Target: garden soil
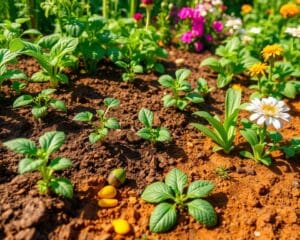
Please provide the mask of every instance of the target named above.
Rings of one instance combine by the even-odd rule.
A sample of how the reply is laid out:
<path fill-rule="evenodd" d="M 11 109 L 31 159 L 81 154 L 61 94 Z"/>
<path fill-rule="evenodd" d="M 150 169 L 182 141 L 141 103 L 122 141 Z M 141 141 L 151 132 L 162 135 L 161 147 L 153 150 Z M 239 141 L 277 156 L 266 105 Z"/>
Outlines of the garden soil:
<path fill-rule="evenodd" d="M 12 103 L 16 96 L 8 90 L 8 85 L 2 88 L 3 97 L 1 101 L 0 116 L 0 142 L 20 137 L 30 138 L 36 141 L 46 131 L 60 130 L 66 133 L 66 142 L 55 156 L 64 156 L 72 159 L 74 165 L 71 169 L 59 174 L 70 178 L 75 186 L 74 200 L 66 200 L 58 198 L 53 195 L 42 196 L 38 194 L 35 184 L 39 178 L 38 172 L 18 175 L 17 168 L 21 156 L 9 151 L 0 143 L 0 239 L 15 240 L 43 239 L 60 240 L 70 239 L 89 240 L 133 239 L 194 240 L 246 240 L 250 239 L 267 240 L 300 240 L 300 195 L 299 156 L 288 160 L 279 152 L 273 155 L 274 160 L 272 166 L 267 167 L 248 159 L 240 159 L 239 154 L 240 149 L 249 147 L 240 135 L 236 136 L 236 149 L 229 155 L 212 152 L 214 143 L 190 125 L 191 122 L 207 122 L 192 115 L 195 110 L 203 110 L 223 116 L 225 91 L 216 88 L 216 75 L 207 68 L 199 68 L 200 62 L 210 54 L 196 54 L 170 48 L 170 58 L 164 63 L 168 74 L 174 74 L 175 70 L 181 67 L 189 68 L 192 72 L 190 79 L 194 86 L 198 77 L 204 77 L 215 90 L 206 98 L 205 103 L 189 106 L 183 112 L 172 108 L 164 108 L 161 99 L 168 91 L 160 86 L 156 74 L 140 75 L 134 83 L 125 83 L 121 81 L 121 71 L 105 60 L 101 63 L 95 76 L 88 75 L 82 68 L 76 72 L 69 72 L 70 85 L 62 87 L 55 93 L 55 97 L 65 101 L 68 109 L 67 113 L 53 111 L 41 122 L 34 121 L 30 109 L 12 109 Z M 213 204 L 218 216 L 218 225 L 212 228 L 208 228 L 195 221 L 184 212 L 180 213 L 177 226 L 170 232 L 162 234 L 152 234 L 148 229 L 148 220 L 154 205 L 145 202 L 139 197 L 146 185 L 163 178 L 174 166 L 189 174 L 189 181 L 203 179 L 212 181 L 216 187 L 207 200 Z M 118 98 L 121 102 L 120 108 L 113 110 L 110 115 L 118 118 L 122 126 L 121 130 L 111 132 L 105 140 L 93 145 L 88 142 L 88 135 L 92 130 L 89 125 L 71 121 L 77 112 L 86 110 L 93 111 L 103 107 L 103 100 L 107 97 Z M 143 106 L 155 112 L 155 125 L 168 127 L 173 139 L 170 143 L 153 145 L 137 137 L 135 132 L 142 127 L 138 120 L 138 112 Z M 114 167 L 125 167 L 127 176 L 125 184 L 118 189 L 119 204 L 116 208 L 102 209 L 97 205 L 97 193 L 106 183 L 105 178 Z M 292 120 L 284 126 L 283 133 L 285 141 L 300 134 L 300 104 L 299 99 L 286 101 L 291 109 Z M 110 221 L 119 217 L 127 219 L 131 225 L 131 232 L 125 236 L 115 234 Z M 39 69 L 38 64 L 31 58 L 22 58 L 17 66 L 30 76 Z M 251 83 L 245 75 L 233 82 L 243 87 L 243 102 L 249 101 L 250 92 L 246 87 Z M 34 94 L 47 87 L 46 83 L 30 83 L 27 92 Z M 227 167 L 230 178 L 226 180 L 214 173 L 217 167 Z M 241 117 L 248 117 L 248 112 L 241 112 Z"/>

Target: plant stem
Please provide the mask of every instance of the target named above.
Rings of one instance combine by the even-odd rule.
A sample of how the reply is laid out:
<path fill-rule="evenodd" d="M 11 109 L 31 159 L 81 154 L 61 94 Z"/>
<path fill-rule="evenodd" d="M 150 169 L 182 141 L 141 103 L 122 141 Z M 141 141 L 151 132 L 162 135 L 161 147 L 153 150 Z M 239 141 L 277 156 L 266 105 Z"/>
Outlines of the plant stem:
<path fill-rule="evenodd" d="M 108 17 L 108 10 L 109 12 L 108 5 L 109 4 L 108 0 L 102 0 L 102 16 L 107 19 Z"/>
<path fill-rule="evenodd" d="M 151 16 L 151 11 L 153 6 L 151 4 L 150 6 L 146 6 L 146 26 L 145 26 L 147 30 L 150 24 Z"/>
<path fill-rule="evenodd" d="M 130 0 L 130 17 L 133 18 L 136 10 L 136 0 Z"/>

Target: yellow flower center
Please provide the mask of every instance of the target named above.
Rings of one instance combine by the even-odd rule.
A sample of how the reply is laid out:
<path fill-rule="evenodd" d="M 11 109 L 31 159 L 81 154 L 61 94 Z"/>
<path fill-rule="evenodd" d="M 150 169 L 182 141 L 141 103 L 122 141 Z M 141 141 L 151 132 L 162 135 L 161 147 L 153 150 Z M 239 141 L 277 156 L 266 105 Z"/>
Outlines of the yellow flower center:
<path fill-rule="evenodd" d="M 262 110 L 264 114 L 265 115 L 271 117 L 271 116 L 275 116 L 277 113 L 278 112 L 276 107 L 272 105 L 264 105 L 262 106 Z"/>

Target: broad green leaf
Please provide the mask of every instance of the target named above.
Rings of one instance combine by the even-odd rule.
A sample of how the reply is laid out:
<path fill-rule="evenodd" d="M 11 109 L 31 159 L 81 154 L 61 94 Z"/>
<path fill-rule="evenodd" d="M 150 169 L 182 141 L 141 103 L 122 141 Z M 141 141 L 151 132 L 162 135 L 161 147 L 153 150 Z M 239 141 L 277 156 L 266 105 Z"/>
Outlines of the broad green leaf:
<path fill-rule="evenodd" d="M 187 69 L 180 69 L 175 72 L 176 78 L 179 82 L 181 82 L 187 79 L 191 73 L 191 71 Z"/>
<path fill-rule="evenodd" d="M 214 188 L 214 184 L 208 181 L 203 181 L 199 180 L 191 183 L 188 188 L 187 193 L 188 198 L 202 198 L 208 196 L 210 193 Z"/>
<path fill-rule="evenodd" d="M 225 119 L 228 119 L 233 112 L 240 107 L 241 101 L 241 91 L 233 89 L 229 88 L 226 93 L 225 104 Z"/>
<path fill-rule="evenodd" d="M 93 132 L 89 135 L 89 139 L 90 143 L 94 144 L 95 143 L 103 138 L 103 136 L 97 133 Z"/>
<path fill-rule="evenodd" d="M 58 157 L 54 159 L 50 162 L 49 166 L 52 170 L 56 171 L 61 170 L 63 170 L 72 166 L 72 163 L 70 159 L 62 157 Z"/>
<path fill-rule="evenodd" d="M 165 200 L 170 199 L 174 199 L 173 193 L 170 187 L 165 184 L 166 183 L 160 182 L 156 182 L 147 186 L 141 196 L 143 200 L 144 200 L 151 203 L 159 203 Z"/>
<path fill-rule="evenodd" d="M 46 106 L 40 106 L 42 107 L 36 106 L 35 105 L 32 109 L 32 113 L 34 117 L 38 119 L 43 117 L 47 115 L 48 111 L 46 110 L 48 110 Z"/>
<path fill-rule="evenodd" d="M 189 213 L 193 218 L 199 222 L 208 226 L 213 226 L 217 224 L 217 216 L 215 211 L 212 205 L 208 202 L 204 200 L 200 199 L 195 199 L 193 200 L 187 204 Z"/>
<path fill-rule="evenodd" d="M 78 40 L 77 38 L 65 37 L 64 38 L 60 38 L 58 42 L 51 48 L 50 55 L 52 56 L 56 56 L 61 57 L 65 55 L 66 54 L 73 52 L 76 48 L 78 44 Z"/>
<path fill-rule="evenodd" d="M 19 97 L 14 101 L 13 106 L 13 108 L 15 108 L 28 105 L 33 102 L 33 97 L 30 95 L 23 95 Z"/>
<path fill-rule="evenodd" d="M 187 99 L 192 102 L 195 103 L 200 103 L 204 102 L 204 98 L 199 94 L 195 92 L 192 92 L 186 95 L 186 99 Z"/>
<path fill-rule="evenodd" d="M 89 122 L 92 120 L 93 116 L 94 115 L 90 112 L 86 111 L 85 112 L 81 112 L 75 115 L 75 118 L 74 116 L 73 121 Z"/>
<path fill-rule="evenodd" d="M 169 141 L 171 140 L 171 137 L 169 132 L 168 129 L 164 128 L 165 127 L 161 127 L 157 129 L 156 128 L 157 132 L 158 132 L 156 141 L 160 142 Z"/>
<path fill-rule="evenodd" d="M 64 132 L 58 131 L 51 131 L 53 132 L 48 132 L 41 136 L 39 140 L 39 141 L 41 148 L 45 150 L 49 155 L 58 150 L 64 142 L 65 140 L 65 136 Z"/>
<path fill-rule="evenodd" d="M 31 156 L 36 154 L 37 150 L 36 146 L 34 142 L 28 139 L 22 138 L 17 138 L 3 143 L 4 146 L 8 148 L 8 149 L 17 153 L 19 153 Z"/>
<path fill-rule="evenodd" d="M 164 75 L 160 77 L 158 81 L 162 86 L 169 88 L 173 88 L 174 86 L 174 79 L 169 75 Z"/>
<path fill-rule="evenodd" d="M 138 136 L 144 139 L 148 140 L 152 140 L 153 137 L 152 130 L 148 128 L 144 128 L 140 129 L 137 133 L 137 137 Z"/>
<path fill-rule="evenodd" d="M 220 137 L 208 128 L 201 124 L 193 123 L 191 125 L 198 129 L 200 131 L 204 133 L 205 135 L 209 137 L 219 145 L 222 146 L 226 145 L 225 144 L 221 138 L 220 140 Z"/>
<path fill-rule="evenodd" d="M 161 74 L 165 72 L 165 68 L 163 64 L 159 63 L 156 63 L 154 66 L 156 72 L 160 73 Z"/>
<path fill-rule="evenodd" d="M 24 31 L 21 36 L 28 35 L 42 35 L 41 32 L 37 31 L 39 30 L 33 29 L 28 29 Z"/>
<path fill-rule="evenodd" d="M 162 99 L 163 101 L 164 107 L 170 107 L 176 104 L 176 100 L 173 96 L 169 95 L 165 95 Z"/>
<path fill-rule="evenodd" d="M 56 89 L 50 88 L 46 89 L 45 89 L 41 91 L 41 94 L 44 95 L 50 95 L 56 92 Z"/>
<path fill-rule="evenodd" d="M 139 65 L 135 65 L 133 68 L 133 72 L 136 73 L 141 73 L 139 74 L 143 73 L 144 69 L 143 71 L 143 66 Z"/>
<path fill-rule="evenodd" d="M 211 58 L 207 58 L 202 61 L 200 67 L 207 66 L 211 67 L 212 69 L 216 71 L 219 66 L 218 59 L 210 57 Z"/>
<path fill-rule="evenodd" d="M 27 172 L 31 172 L 36 170 L 41 166 L 44 164 L 44 160 L 39 159 L 35 160 L 30 158 L 25 158 L 21 160 L 18 165 L 18 170 L 20 174 L 23 174 Z"/>
<path fill-rule="evenodd" d="M 66 75 L 62 73 L 57 73 L 55 77 L 56 77 L 56 81 L 57 81 L 64 84 L 68 84 L 69 83 L 69 79 L 68 79 L 67 75 Z"/>
<path fill-rule="evenodd" d="M 50 101 L 50 103 L 51 107 L 52 107 L 59 110 L 63 111 L 67 111 L 64 101 L 58 100 L 53 99 L 53 100 Z"/>
<path fill-rule="evenodd" d="M 43 71 L 39 71 L 35 73 L 34 73 L 31 78 L 32 81 L 35 82 L 46 82 L 50 80 L 50 76 L 45 72 Z"/>
<path fill-rule="evenodd" d="M 174 227 L 177 221 L 177 214 L 175 205 L 174 205 L 167 203 L 160 203 L 160 204 L 156 206 L 152 213 L 150 217 L 149 226 L 151 232 L 153 232 L 157 233 L 169 231 L 170 229 Z"/>
<path fill-rule="evenodd" d="M 154 117 L 154 113 L 149 110 L 145 108 L 142 108 L 139 112 L 138 118 L 140 122 L 144 124 L 147 128 L 151 128 L 153 123 Z"/>
<path fill-rule="evenodd" d="M 256 132 L 252 129 L 247 129 L 243 130 L 240 130 L 241 135 L 244 137 L 251 146 L 254 146 L 259 143 L 258 138 Z"/>
<path fill-rule="evenodd" d="M 253 154 L 248 151 L 240 151 L 240 155 L 245 158 L 254 159 L 255 159 L 253 155 L 251 155 Z"/>
<path fill-rule="evenodd" d="M 283 138 L 281 134 L 279 132 L 275 131 L 270 131 L 269 134 L 269 136 L 273 143 L 275 143 L 275 144 L 280 142 Z"/>
<path fill-rule="evenodd" d="M 176 101 L 176 105 L 180 110 L 184 110 L 184 108 L 188 105 L 188 101 L 184 100 L 178 100 Z"/>
<path fill-rule="evenodd" d="M 184 173 L 178 169 L 174 168 L 166 175 L 165 180 L 166 185 L 168 185 L 177 195 L 181 194 L 179 195 L 183 194 L 183 190 L 187 182 L 188 178 L 188 176 Z"/>
<path fill-rule="evenodd" d="M 53 179 L 50 183 L 50 186 L 54 193 L 55 192 L 57 195 L 71 199 L 73 196 L 73 186 L 69 179 L 61 177 L 62 178 L 57 178 Z"/>
<path fill-rule="evenodd" d="M 119 106 L 120 102 L 118 99 L 110 98 L 105 98 L 104 100 L 104 104 L 108 107 L 110 108 L 117 107 Z"/>
<path fill-rule="evenodd" d="M 120 125 L 117 119 L 115 118 L 109 118 L 105 123 L 105 127 L 109 128 L 110 129 L 120 129 Z"/>

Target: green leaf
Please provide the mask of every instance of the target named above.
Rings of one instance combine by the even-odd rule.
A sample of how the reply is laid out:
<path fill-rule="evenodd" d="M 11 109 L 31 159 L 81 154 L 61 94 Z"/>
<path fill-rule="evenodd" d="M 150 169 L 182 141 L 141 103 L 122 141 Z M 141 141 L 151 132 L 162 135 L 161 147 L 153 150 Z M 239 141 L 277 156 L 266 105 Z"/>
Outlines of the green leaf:
<path fill-rule="evenodd" d="M 153 211 L 150 218 L 149 227 L 151 232 L 157 233 L 169 231 L 170 229 L 174 227 L 177 221 L 177 214 L 175 205 L 172 205 L 168 203 L 162 203 L 158 205 L 157 205 Z"/>
<path fill-rule="evenodd" d="M 191 71 L 187 69 L 180 69 L 175 72 L 176 78 L 179 82 L 181 82 L 187 79 L 191 73 Z"/>
<path fill-rule="evenodd" d="M 50 183 L 50 187 L 53 191 L 55 193 L 60 196 L 62 196 L 71 199 L 73 196 L 73 186 L 69 179 L 61 177 L 62 178 L 57 178 L 53 179 Z"/>
<path fill-rule="evenodd" d="M 56 92 L 56 89 L 50 88 L 46 89 L 45 89 L 41 91 L 41 94 L 44 95 L 50 95 Z"/>
<path fill-rule="evenodd" d="M 35 73 L 31 76 L 31 80 L 34 82 L 45 82 L 50 81 L 50 77 L 47 73 L 43 71 L 40 71 Z"/>
<path fill-rule="evenodd" d="M 111 129 L 120 129 L 120 125 L 117 119 L 115 118 L 109 118 L 105 123 L 105 127 Z"/>
<path fill-rule="evenodd" d="M 169 132 L 168 129 L 164 128 L 165 127 L 161 127 L 157 129 L 158 134 L 156 135 L 158 135 L 156 141 L 161 142 L 167 141 L 171 140 L 171 137 Z"/>
<path fill-rule="evenodd" d="M 66 75 L 62 73 L 57 73 L 59 74 L 55 74 L 57 75 L 55 76 L 57 81 L 63 83 L 64 84 L 68 84 L 69 82 L 67 75 Z"/>
<path fill-rule="evenodd" d="M 117 99 L 111 98 L 106 98 L 104 99 L 104 103 L 107 107 L 111 108 L 118 107 L 120 103 L 121 102 Z"/>
<path fill-rule="evenodd" d="M 148 128 L 144 128 L 140 129 L 137 133 L 137 137 L 138 136 L 144 139 L 148 140 L 152 140 L 153 137 L 152 130 Z"/>
<path fill-rule="evenodd" d="M 45 150 L 49 155 L 58 150 L 64 142 L 65 140 L 65 136 L 64 132 L 58 131 L 51 131 L 53 132 L 48 132 L 41 136 L 39 140 L 39 141 L 41 148 Z"/>
<path fill-rule="evenodd" d="M 223 140 L 216 134 L 208 128 L 201 124 L 193 123 L 191 125 L 198 129 L 200 131 L 204 133 L 205 135 L 209 137 L 215 142 L 221 146 L 225 145 L 224 144 Z"/>
<path fill-rule="evenodd" d="M 42 107 L 36 106 L 35 105 L 32 109 L 32 113 L 34 117 L 38 119 L 43 117 L 47 115 L 48 112 L 46 111 L 48 110 L 46 106 L 40 106 Z"/>
<path fill-rule="evenodd" d="M 297 93 L 297 91 L 296 84 L 295 84 L 292 82 L 289 82 L 285 83 L 284 89 L 281 92 L 283 95 L 289 98 L 295 99 L 294 98 L 296 97 Z"/>
<path fill-rule="evenodd" d="M 258 138 L 256 132 L 252 129 L 243 129 L 245 130 L 240 130 L 241 135 L 244 137 L 251 146 L 254 146 L 259 143 Z"/>
<path fill-rule="evenodd" d="M 138 118 L 140 122 L 144 124 L 147 128 L 151 128 L 153 123 L 154 117 L 154 113 L 149 110 L 145 108 L 142 108 L 139 112 Z"/>
<path fill-rule="evenodd" d="M 166 175 L 165 180 L 166 185 L 170 187 L 176 194 L 178 194 L 182 195 L 183 193 L 184 186 L 186 185 L 188 178 L 188 176 L 184 173 L 178 169 L 174 168 Z"/>
<path fill-rule="evenodd" d="M 49 166 L 52 170 L 56 171 L 61 170 L 63 170 L 72 166 L 72 163 L 70 159 L 62 157 L 58 157 L 54 159 L 50 162 Z"/>
<path fill-rule="evenodd" d="M 251 155 L 253 154 L 248 151 L 240 151 L 240 155 L 245 158 L 254 159 L 255 159 L 253 155 Z"/>
<path fill-rule="evenodd" d="M 176 105 L 180 110 L 184 110 L 184 108 L 188 105 L 188 101 L 184 100 L 178 100 L 176 101 Z"/>
<path fill-rule="evenodd" d="M 226 93 L 225 104 L 225 119 L 227 119 L 232 115 L 235 110 L 239 108 L 241 103 L 241 91 L 229 88 Z"/>
<path fill-rule="evenodd" d="M 165 95 L 162 99 L 163 101 L 164 107 L 170 107 L 176 104 L 176 100 L 173 96 L 169 95 Z"/>
<path fill-rule="evenodd" d="M 139 65 L 135 65 L 133 68 L 133 72 L 135 73 L 142 74 L 143 72 L 143 66 Z"/>
<path fill-rule="evenodd" d="M 156 182 L 147 186 L 141 196 L 143 200 L 144 200 L 151 203 L 159 203 L 165 200 L 170 199 L 174 199 L 173 193 L 170 187 L 165 184 L 166 183 L 160 182 Z"/>
<path fill-rule="evenodd" d="M 18 138 L 16 139 L 4 142 L 3 145 L 8 148 L 8 149 L 17 153 L 19 153 L 31 156 L 36 154 L 37 150 L 35 143 L 33 141 L 23 138 Z"/>
<path fill-rule="evenodd" d="M 216 71 L 216 70 L 219 66 L 218 60 L 215 58 L 209 57 L 211 58 L 207 58 L 202 61 L 200 67 L 207 66 L 211 67 L 212 69 Z"/>
<path fill-rule="evenodd" d="M 186 99 L 187 99 L 192 102 L 195 103 L 200 103 L 204 102 L 204 98 L 199 94 L 195 92 L 192 92 L 186 95 Z"/>
<path fill-rule="evenodd" d="M 269 134 L 269 136 L 273 143 L 275 143 L 275 144 L 280 142 L 283 138 L 281 134 L 279 132 L 275 131 L 270 131 Z"/>
<path fill-rule="evenodd" d="M 93 118 L 93 114 L 91 112 L 85 111 L 86 112 L 81 112 L 75 115 L 75 118 L 74 116 L 73 121 L 89 122 L 91 122 L 92 118 Z"/>
<path fill-rule="evenodd" d="M 208 196 L 210 193 L 214 188 L 215 187 L 214 184 L 208 181 L 203 181 L 199 180 L 191 183 L 188 188 L 187 193 L 188 198 L 202 198 Z"/>
<path fill-rule="evenodd" d="M 13 108 L 15 108 L 28 105 L 33 102 L 33 97 L 30 95 L 23 95 L 19 97 L 14 101 L 13 106 Z"/>
<path fill-rule="evenodd" d="M 154 66 L 156 72 L 160 73 L 161 74 L 165 72 L 165 68 L 163 64 L 159 63 L 156 63 Z"/>
<path fill-rule="evenodd" d="M 50 101 L 50 103 L 51 107 L 52 107 L 59 110 L 63 111 L 67 111 L 64 101 L 58 100 L 53 99 L 53 100 Z"/>
<path fill-rule="evenodd" d="M 187 204 L 189 213 L 193 218 L 199 222 L 208 226 L 213 226 L 217 224 L 217 216 L 215 211 L 212 205 L 208 202 L 204 200 L 200 199 L 195 199 Z"/>
<path fill-rule="evenodd" d="M 20 174 L 23 174 L 27 172 L 31 172 L 36 170 L 41 166 L 44 164 L 44 160 L 40 159 L 35 160 L 30 158 L 25 158 L 21 160 L 18 165 L 18 170 Z"/>
<path fill-rule="evenodd" d="M 169 75 L 164 75 L 160 77 L 158 81 L 162 86 L 169 88 L 173 88 L 174 86 L 174 79 Z"/>
<path fill-rule="evenodd" d="M 96 133 L 97 132 L 93 132 L 89 135 L 89 139 L 90 143 L 94 144 L 95 143 L 100 140 L 106 136 L 108 132 L 107 130 L 108 129 L 104 128 L 105 129 L 103 132 L 102 134 Z M 106 130 L 107 132 L 106 131 L 106 135 L 104 135 L 104 131 Z"/>

